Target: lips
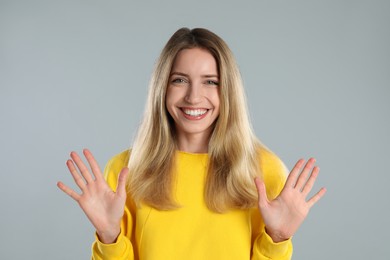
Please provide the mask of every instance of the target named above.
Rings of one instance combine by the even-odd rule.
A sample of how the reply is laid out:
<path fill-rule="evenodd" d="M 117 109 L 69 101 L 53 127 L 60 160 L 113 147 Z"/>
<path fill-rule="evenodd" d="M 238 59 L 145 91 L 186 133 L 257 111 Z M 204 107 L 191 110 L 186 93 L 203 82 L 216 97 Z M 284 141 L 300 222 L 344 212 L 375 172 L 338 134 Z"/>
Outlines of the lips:
<path fill-rule="evenodd" d="M 181 108 L 181 112 L 182 111 L 184 116 L 188 119 L 193 120 L 198 120 L 204 118 L 209 110 L 210 109 L 199 108 L 195 109 L 191 108 Z"/>

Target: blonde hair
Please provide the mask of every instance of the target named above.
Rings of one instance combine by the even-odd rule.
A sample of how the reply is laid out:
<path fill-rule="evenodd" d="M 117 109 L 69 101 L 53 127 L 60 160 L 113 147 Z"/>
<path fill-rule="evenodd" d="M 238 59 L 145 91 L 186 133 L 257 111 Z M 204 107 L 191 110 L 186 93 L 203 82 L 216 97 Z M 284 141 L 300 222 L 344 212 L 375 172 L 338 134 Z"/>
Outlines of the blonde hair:
<path fill-rule="evenodd" d="M 172 197 L 173 172 L 176 144 L 174 123 L 165 106 L 165 99 L 170 73 L 176 56 L 182 49 L 201 48 L 211 52 L 217 63 L 220 80 L 220 113 L 210 138 L 208 150 L 209 160 L 205 191 L 205 200 L 209 209 L 219 213 L 232 208 L 250 208 L 257 204 L 257 193 L 253 179 L 260 174 L 258 149 L 261 145 L 254 135 L 249 121 L 244 91 L 240 74 L 232 53 L 226 43 L 217 35 L 205 29 L 199 28 L 194 29 L 182 28 L 175 32 L 162 51 L 158 59 L 150 82 L 148 99 L 143 120 L 133 145 L 128 166 L 131 174 L 129 180 L 129 192 L 136 203 L 142 202 L 161 210 L 169 210 L 179 207 Z"/>

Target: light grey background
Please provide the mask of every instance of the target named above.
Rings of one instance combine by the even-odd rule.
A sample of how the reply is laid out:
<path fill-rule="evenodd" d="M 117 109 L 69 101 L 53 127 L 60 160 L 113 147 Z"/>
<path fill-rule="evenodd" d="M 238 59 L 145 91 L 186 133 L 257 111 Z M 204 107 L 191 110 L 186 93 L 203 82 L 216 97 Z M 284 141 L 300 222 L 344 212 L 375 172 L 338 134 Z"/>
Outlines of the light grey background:
<path fill-rule="evenodd" d="M 76 203 L 59 191 L 55 185 L 59 179 L 71 185 L 72 180 L 64 164 L 70 151 L 88 147 L 94 152 L 102 167 L 111 156 L 129 147 L 142 115 L 149 77 L 159 52 L 172 33 L 182 26 L 209 28 L 226 40 L 235 54 L 244 79 L 254 128 L 260 139 L 280 156 L 290 168 L 299 157 L 315 156 L 321 169 L 316 189 L 326 185 L 328 193 L 312 210 L 308 218 L 294 238 L 294 259 L 383 259 L 390 255 L 389 238 L 389 172 L 388 168 L 390 140 L 389 106 L 390 88 L 390 1 L 352 1 L 342 0 L 320 1 L 109 1 L 0 1 L 0 156 L 1 160 L 0 219 L 0 259 L 89 259 L 94 230 Z"/>

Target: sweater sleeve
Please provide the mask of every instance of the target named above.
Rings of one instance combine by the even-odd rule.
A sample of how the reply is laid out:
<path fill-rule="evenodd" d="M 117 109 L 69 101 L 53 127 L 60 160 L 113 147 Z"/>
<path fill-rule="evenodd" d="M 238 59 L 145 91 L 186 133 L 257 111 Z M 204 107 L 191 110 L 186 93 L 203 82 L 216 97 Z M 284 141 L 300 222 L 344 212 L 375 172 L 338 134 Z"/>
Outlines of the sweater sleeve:
<path fill-rule="evenodd" d="M 134 223 L 133 218 L 134 210 L 134 206 L 128 196 L 125 207 L 124 214 L 122 218 L 121 225 L 121 231 L 117 239 L 114 243 L 110 244 L 105 244 L 100 241 L 96 233 L 95 234 L 95 240 L 92 246 L 92 260 L 115 260 L 134 259 L 134 253 L 133 246 L 130 240 L 132 236 Z M 116 191 L 118 176 L 123 167 L 127 166 L 129 155 L 129 151 L 126 151 L 114 157 L 108 162 L 104 171 L 104 175 L 107 182 L 113 191 Z"/>
<path fill-rule="evenodd" d="M 287 260 L 291 259 L 293 250 L 291 238 L 285 241 L 277 243 L 273 242 L 272 238 L 265 232 L 265 226 L 258 208 L 253 209 L 251 214 L 252 218 L 252 239 L 253 243 L 252 248 L 252 260 L 263 260 L 267 259 L 278 260 Z M 287 174 L 287 169 L 281 160 L 273 153 L 264 148 L 260 150 L 260 166 L 262 177 L 265 183 L 267 191 L 267 195 L 270 200 L 278 196 L 282 189 L 283 189 Z"/>

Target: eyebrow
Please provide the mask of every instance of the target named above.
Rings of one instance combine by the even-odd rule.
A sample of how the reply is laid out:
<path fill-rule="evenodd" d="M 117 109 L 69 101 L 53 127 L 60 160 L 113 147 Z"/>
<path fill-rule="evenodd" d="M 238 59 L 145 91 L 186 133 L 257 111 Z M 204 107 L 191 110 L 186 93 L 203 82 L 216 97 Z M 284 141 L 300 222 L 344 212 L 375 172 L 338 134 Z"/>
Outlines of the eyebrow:
<path fill-rule="evenodd" d="M 169 75 L 171 76 L 176 75 L 182 76 L 189 77 L 189 75 L 185 73 L 179 72 L 173 72 Z M 205 74 L 207 75 L 202 75 L 203 78 L 219 78 L 219 76 L 218 75 L 210 74 Z"/>

